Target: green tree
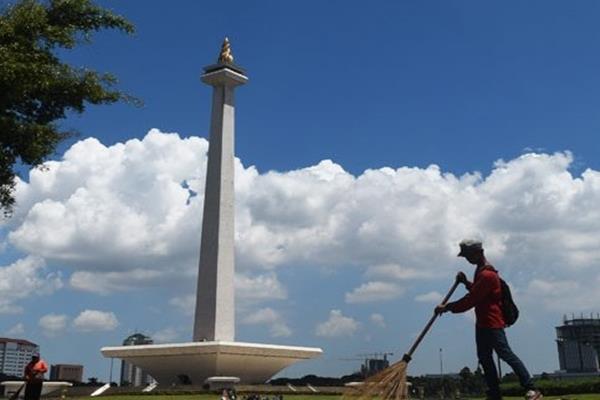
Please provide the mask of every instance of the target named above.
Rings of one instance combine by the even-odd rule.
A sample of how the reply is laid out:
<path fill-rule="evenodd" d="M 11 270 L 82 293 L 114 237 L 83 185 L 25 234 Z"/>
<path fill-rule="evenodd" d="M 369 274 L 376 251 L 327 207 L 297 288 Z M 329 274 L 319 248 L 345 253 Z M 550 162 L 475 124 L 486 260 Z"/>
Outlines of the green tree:
<path fill-rule="evenodd" d="M 6 7 L 0 14 L 0 208 L 9 213 L 14 203 L 15 169 L 16 165 L 38 166 L 53 153 L 60 142 L 75 133 L 60 128 L 57 122 L 65 117 L 68 111 L 83 113 L 87 104 L 107 104 L 131 98 L 114 88 L 117 79 L 112 75 L 83 68 L 75 68 L 61 61 L 56 53 L 61 49 L 71 49 L 81 44 L 90 43 L 92 34 L 103 29 L 115 29 L 131 34 L 134 30 L 133 25 L 124 18 L 94 4 L 89 0 L 20 0 L 13 5 Z"/>
<path fill-rule="evenodd" d="M 459 374 L 461 378 L 462 379 L 466 381 L 466 380 L 471 379 L 473 375 L 468 366 L 464 366 L 460 371 Z"/>
<path fill-rule="evenodd" d="M 507 373 L 503 376 L 501 381 L 504 382 L 508 383 L 509 382 L 518 382 L 519 380 L 517 375 L 513 372 L 508 372 L 510 373 Z"/>

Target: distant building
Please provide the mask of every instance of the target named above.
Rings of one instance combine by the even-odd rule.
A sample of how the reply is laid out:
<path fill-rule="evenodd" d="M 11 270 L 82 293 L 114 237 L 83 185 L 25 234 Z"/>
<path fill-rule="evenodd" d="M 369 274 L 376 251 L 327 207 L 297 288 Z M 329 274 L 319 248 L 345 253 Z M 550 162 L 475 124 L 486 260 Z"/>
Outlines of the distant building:
<path fill-rule="evenodd" d="M 39 352 L 39 346 L 36 344 L 26 340 L 20 339 L 0 338 L 0 373 L 12 376 L 22 377 L 23 375 L 25 366 L 29 363 L 33 354 Z"/>
<path fill-rule="evenodd" d="M 458 380 L 462 379 L 461 375 L 458 373 L 447 373 L 443 374 L 429 374 L 421 375 L 425 378 L 434 379 L 443 379 Z"/>
<path fill-rule="evenodd" d="M 360 370 L 356 372 L 365 378 L 374 375 L 390 366 L 390 362 L 387 358 L 388 355 L 393 355 L 393 353 L 383 352 L 376 352 L 378 353 L 358 354 L 357 356 L 362 358 L 363 362 L 360 367 Z M 358 360 L 358 358 L 353 359 L 347 359 L 350 360 Z"/>
<path fill-rule="evenodd" d="M 361 367 L 361 374 L 365 377 L 369 377 L 385 369 L 390 365 L 389 361 L 385 355 L 383 359 L 376 358 L 372 358 L 366 359 L 364 363 Z"/>
<path fill-rule="evenodd" d="M 83 366 L 75 364 L 57 364 L 51 365 L 50 372 L 50 380 L 61 381 L 82 382 L 83 376 Z"/>
<path fill-rule="evenodd" d="M 600 318 L 591 316 L 589 319 L 582 316 L 581 318 L 563 319 L 563 325 L 556 328 L 560 370 L 569 373 L 596 373 L 600 371 L 599 353 L 600 349 Z"/>
<path fill-rule="evenodd" d="M 154 382 L 154 379 L 140 368 L 132 364 L 122 360 L 121 366 L 120 385 L 123 386 L 145 386 L 150 383 Z M 129 346 L 153 344 L 153 340 L 151 338 L 140 333 L 135 333 L 126 338 L 123 342 L 123 346 Z"/>

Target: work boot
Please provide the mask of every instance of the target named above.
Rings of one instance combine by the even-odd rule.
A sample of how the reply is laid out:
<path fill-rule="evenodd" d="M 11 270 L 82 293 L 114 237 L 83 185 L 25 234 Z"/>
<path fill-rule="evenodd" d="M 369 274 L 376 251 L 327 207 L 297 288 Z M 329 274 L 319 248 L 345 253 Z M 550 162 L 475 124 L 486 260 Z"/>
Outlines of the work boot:
<path fill-rule="evenodd" d="M 525 399 L 528 400 L 541 400 L 543 397 L 542 393 L 538 390 L 535 390 L 533 389 L 526 392 Z"/>

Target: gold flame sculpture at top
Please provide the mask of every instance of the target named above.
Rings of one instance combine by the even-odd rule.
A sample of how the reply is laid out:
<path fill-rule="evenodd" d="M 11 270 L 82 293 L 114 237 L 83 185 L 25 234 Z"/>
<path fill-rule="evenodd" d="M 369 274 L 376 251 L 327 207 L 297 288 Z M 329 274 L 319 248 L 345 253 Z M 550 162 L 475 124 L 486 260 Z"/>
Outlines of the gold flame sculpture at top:
<path fill-rule="evenodd" d="M 228 38 L 226 37 L 223 42 L 221 50 L 218 61 L 219 64 L 233 64 L 234 58 L 231 51 L 231 47 Z"/>

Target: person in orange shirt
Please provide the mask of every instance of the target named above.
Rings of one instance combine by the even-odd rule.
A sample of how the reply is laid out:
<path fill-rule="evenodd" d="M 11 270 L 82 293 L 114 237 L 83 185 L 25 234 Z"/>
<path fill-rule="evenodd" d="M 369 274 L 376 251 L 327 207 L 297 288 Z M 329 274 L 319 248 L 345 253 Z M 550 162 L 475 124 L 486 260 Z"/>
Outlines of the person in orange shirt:
<path fill-rule="evenodd" d="M 39 354 L 34 354 L 31 360 L 25 368 L 24 377 L 26 384 L 24 398 L 24 400 L 40 400 L 44 377 L 44 374 L 48 371 L 48 367 L 45 361 L 40 358 Z"/>

